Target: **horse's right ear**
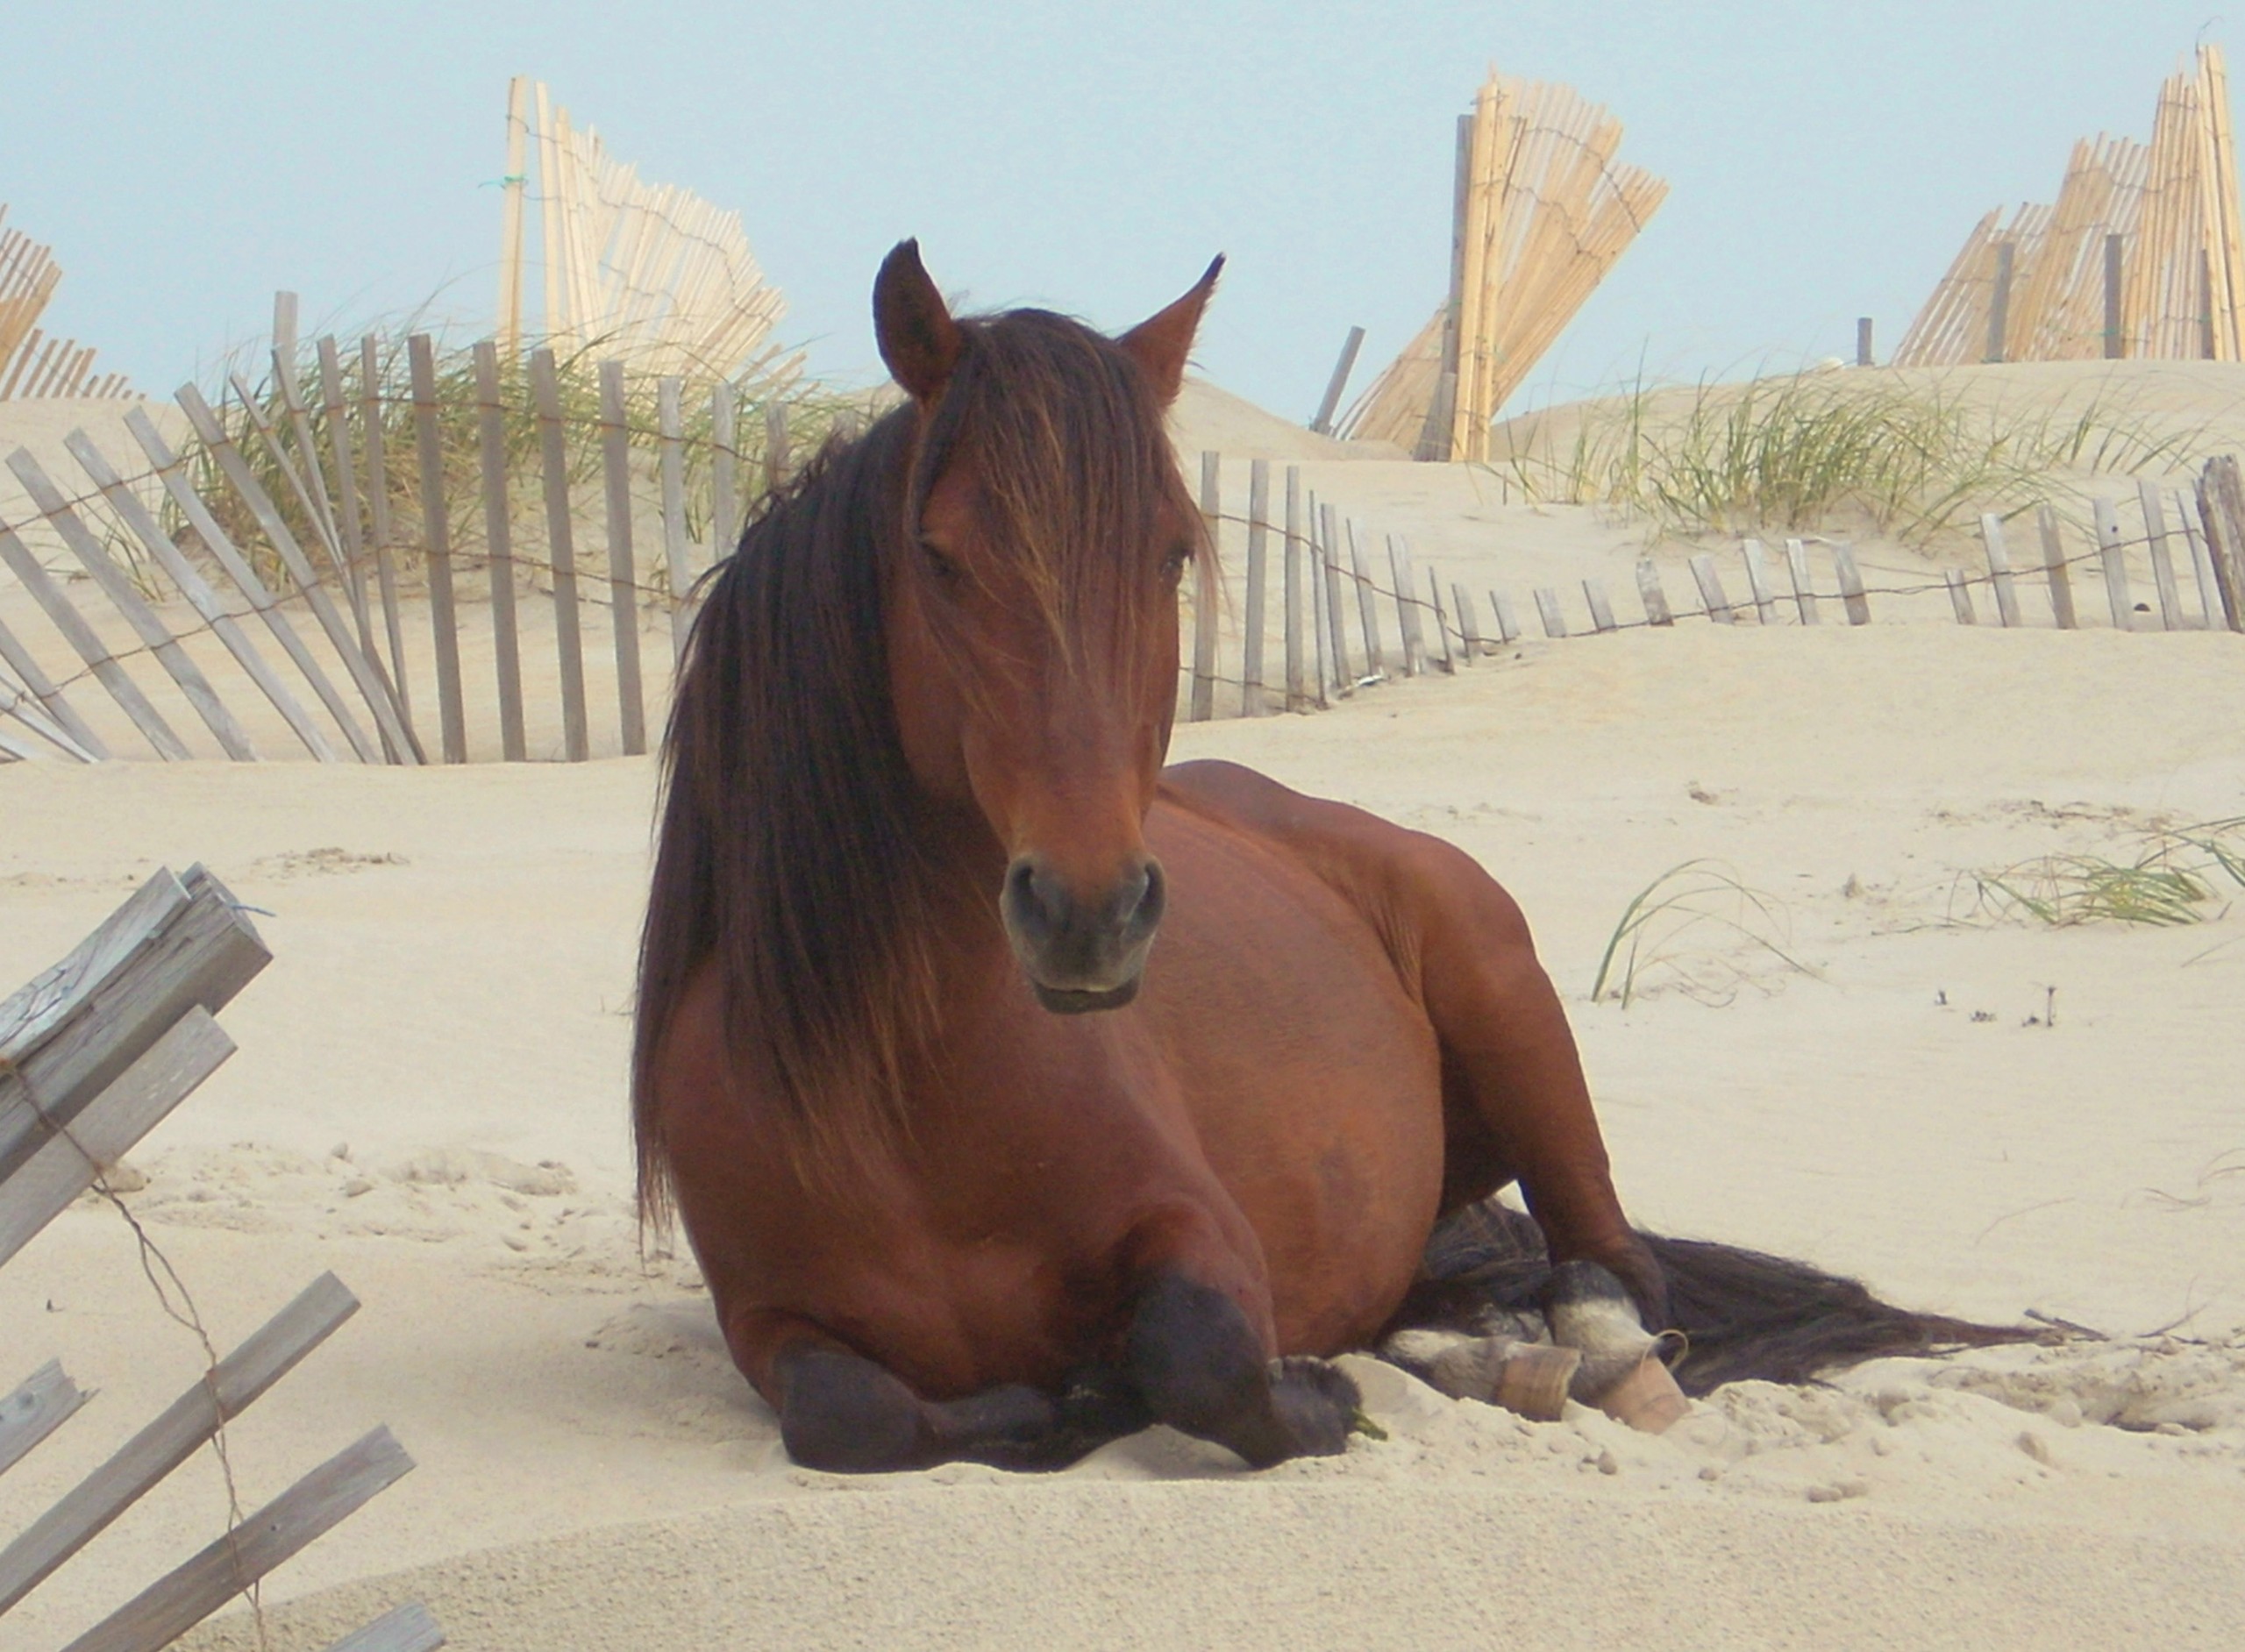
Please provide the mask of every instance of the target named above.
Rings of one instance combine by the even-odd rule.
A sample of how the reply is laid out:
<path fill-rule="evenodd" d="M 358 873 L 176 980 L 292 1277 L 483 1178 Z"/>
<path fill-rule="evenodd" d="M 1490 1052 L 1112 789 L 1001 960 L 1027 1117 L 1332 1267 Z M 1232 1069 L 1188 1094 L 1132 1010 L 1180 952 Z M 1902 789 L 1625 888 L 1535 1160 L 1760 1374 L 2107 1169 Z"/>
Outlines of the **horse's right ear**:
<path fill-rule="evenodd" d="M 941 395 L 958 361 L 964 344 L 961 331 L 921 261 L 916 239 L 901 241 L 885 258 L 873 287 L 873 310 L 878 345 L 883 361 L 898 384 L 924 407 Z"/>

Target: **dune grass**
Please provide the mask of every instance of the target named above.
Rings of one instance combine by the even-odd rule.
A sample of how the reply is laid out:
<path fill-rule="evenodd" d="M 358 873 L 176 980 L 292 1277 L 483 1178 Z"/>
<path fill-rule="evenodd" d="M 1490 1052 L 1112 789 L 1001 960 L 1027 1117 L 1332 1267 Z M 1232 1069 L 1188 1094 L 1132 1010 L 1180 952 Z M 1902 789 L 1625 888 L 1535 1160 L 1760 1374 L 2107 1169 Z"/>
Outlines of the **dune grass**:
<path fill-rule="evenodd" d="M 2213 904 L 2225 883 L 2245 891 L 2245 815 L 2142 833 L 2132 858 L 2122 860 L 2091 854 L 2049 854 L 2002 868 L 1971 872 L 1958 883 L 1961 894 L 1969 887 L 1967 915 L 2033 922 L 2057 929 L 2105 922 L 2171 927 L 2196 923 L 2214 914 Z"/>
<path fill-rule="evenodd" d="M 201 388 L 232 441 L 307 550 L 318 542 L 288 472 L 306 475 L 291 421 L 268 362 L 264 370 L 223 363 Z M 434 353 L 436 402 L 447 531 L 454 552 L 475 557 L 484 545 L 479 399 L 472 347 L 438 336 Z M 379 409 L 392 545 L 409 579 L 420 560 L 425 533 L 407 338 L 428 328 L 410 319 L 380 332 L 373 392 Z M 866 398 L 752 370 L 736 381 L 738 484 L 745 508 L 762 488 L 768 405 L 785 407 L 791 460 L 799 465 L 843 420 L 861 417 Z M 542 545 L 540 430 L 534 414 L 527 349 L 498 363 L 502 436 L 517 534 Z M 597 493 L 602 464 L 599 350 L 557 354 L 557 383 L 571 487 Z M 189 478 L 222 526 L 276 589 L 291 584 L 248 509 L 225 480 L 214 452 L 193 438 L 184 446 Z M 686 380 L 681 390 L 681 427 L 689 536 L 698 542 L 707 535 L 715 374 Z M 659 445 L 657 379 L 626 371 L 624 424 L 638 476 L 651 476 Z M 334 451 L 315 347 L 303 345 L 295 368 L 327 488 L 335 491 Z M 341 354 L 342 390 L 362 495 L 368 473 L 364 401 L 368 388 L 355 344 Z M 256 401 L 256 417 L 228 383 L 230 371 L 238 372 Z M 259 431 L 260 418 L 276 433 L 278 447 Z M 579 503 L 597 512 L 596 497 Z"/>
<path fill-rule="evenodd" d="M 1741 947 L 1778 963 L 1787 972 L 1815 977 L 1819 972 L 1791 953 L 1790 922 L 1781 901 L 1746 884 L 1735 869 L 1708 858 L 1695 858 L 1669 869 L 1637 893 L 1627 904 L 1601 957 L 1591 990 L 1592 1002 L 1617 1000 L 1625 1008 L 1655 980 L 1678 987 L 1703 1002 L 1727 1003 L 1753 978 L 1724 955 Z"/>
<path fill-rule="evenodd" d="M 1845 521 L 1921 545 L 1970 525 L 1981 510 L 2013 511 L 2067 499 L 2064 474 L 2127 473 L 2184 464 L 2196 456 L 2203 432 L 2163 433 L 2127 409 L 2096 401 L 2076 412 L 2026 412 L 1977 402 L 1946 387 L 1821 371 L 1728 384 L 1699 383 L 1680 411 L 1668 395 L 1642 383 L 1619 397 L 1584 405 L 1571 445 L 1557 452 L 1539 445 L 1527 420 L 1514 448 L 1490 462 L 1532 500 L 1612 507 L 1678 532 L 1809 531 Z"/>

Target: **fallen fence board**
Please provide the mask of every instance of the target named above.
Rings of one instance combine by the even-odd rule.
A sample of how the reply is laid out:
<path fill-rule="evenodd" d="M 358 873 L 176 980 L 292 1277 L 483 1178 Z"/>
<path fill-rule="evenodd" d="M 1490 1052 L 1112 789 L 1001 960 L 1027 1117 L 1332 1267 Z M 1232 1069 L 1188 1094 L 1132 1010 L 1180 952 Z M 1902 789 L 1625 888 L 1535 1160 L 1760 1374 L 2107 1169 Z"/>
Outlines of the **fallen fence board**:
<path fill-rule="evenodd" d="M 65 1652 L 157 1652 L 323 1535 L 408 1472 L 414 1462 L 385 1428 L 379 1428 L 298 1481 L 294 1486 L 68 1645 Z"/>
<path fill-rule="evenodd" d="M 358 1310 L 358 1299 L 331 1273 L 324 1274 L 183 1393 L 0 1553 L 0 1613 L 9 1609 L 274 1385 Z M 234 1535 L 246 1541 L 254 1521 L 238 1528 Z"/>
<path fill-rule="evenodd" d="M 89 1391 L 80 1390 L 56 1360 L 50 1360 L 0 1402 L 0 1473 L 4 1473 L 71 1417 L 92 1397 Z"/>
<path fill-rule="evenodd" d="M 6 1178 L 46 1141 L 49 1123 L 70 1124 L 82 1107 L 135 1062 L 194 1005 L 215 1015 L 271 960 L 262 941 L 224 887 L 198 865 L 182 876 L 159 872 L 61 962 L 0 1003 L 0 1180 Z"/>
<path fill-rule="evenodd" d="M 52 1133 L 0 1181 L 0 1265 L 4 1265 L 77 1197 L 107 1172 L 233 1052 L 235 1046 L 206 1011 L 197 1006 L 190 1009 L 118 1078 L 65 1122 L 56 1122 Z"/>
<path fill-rule="evenodd" d="M 435 1652 L 447 1643 L 442 1631 L 425 1606 L 417 1601 L 398 1606 L 365 1627 L 331 1646 L 326 1652 Z"/>

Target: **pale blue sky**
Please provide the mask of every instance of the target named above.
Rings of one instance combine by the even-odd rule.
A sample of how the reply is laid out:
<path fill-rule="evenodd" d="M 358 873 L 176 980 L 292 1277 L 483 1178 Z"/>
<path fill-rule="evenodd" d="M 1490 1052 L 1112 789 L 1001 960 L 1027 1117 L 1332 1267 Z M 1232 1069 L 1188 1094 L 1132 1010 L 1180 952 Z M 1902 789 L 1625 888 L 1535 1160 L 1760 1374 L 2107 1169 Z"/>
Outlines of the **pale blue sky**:
<path fill-rule="evenodd" d="M 1614 382 L 1636 370 L 1686 377 L 1851 352 L 1855 317 L 1874 316 L 1883 356 L 1983 210 L 2053 195 L 2072 139 L 2101 129 L 2147 139 L 2158 82 L 2220 15 L 2176 0 L 2067 0 L 2063 4 L 1452 4 L 1450 0 L 1059 5 L 994 0 L 974 5 L 675 4 L 125 4 L 14 0 L 0 77 L 0 193 L 16 225 L 53 245 L 68 274 L 49 318 L 159 395 L 265 323 L 274 287 L 302 293 L 307 325 L 348 327 L 428 298 L 468 330 L 490 324 L 507 76 L 534 74 L 649 179 L 681 183 L 743 213 L 753 247 L 791 303 L 783 334 L 810 345 L 816 370 L 860 380 L 876 372 L 865 296 L 882 252 L 915 233 L 939 282 L 980 306 L 1043 303 L 1120 328 L 1174 296 L 1217 250 L 1231 260 L 1199 358 L 1211 377 L 1293 417 L 1308 417 L 1347 326 L 1367 326 L 1365 373 L 1388 358 L 1435 304 L 1446 275 L 1451 131 L 1486 67 L 1571 83 L 1626 122 L 1622 156 L 1668 179 L 1670 200 L 1538 372 L 1532 396 Z"/>

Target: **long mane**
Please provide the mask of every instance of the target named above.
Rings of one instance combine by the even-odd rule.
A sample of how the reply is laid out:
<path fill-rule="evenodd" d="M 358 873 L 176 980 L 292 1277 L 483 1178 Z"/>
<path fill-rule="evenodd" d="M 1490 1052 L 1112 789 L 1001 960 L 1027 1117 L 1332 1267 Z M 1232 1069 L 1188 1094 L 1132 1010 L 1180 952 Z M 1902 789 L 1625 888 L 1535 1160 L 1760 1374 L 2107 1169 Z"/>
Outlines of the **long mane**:
<path fill-rule="evenodd" d="M 687 982 L 708 961 L 720 972 L 729 1036 L 757 1062 L 760 1101 L 781 1109 L 806 1164 L 830 1164 L 909 1127 L 900 1099 L 908 1064 L 934 1029 L 935 981 L 928 945 L 932 872 L 915 830 L 921 796 L 896 734 L 882 621 L 886 571 L 934 479 L 970 444 L 1002 533 L 1027 560 L 1034 601 L 1065 631 L 1087 593 L 1114 589 L 1116 545 L 1144 533 L 1159 510 L 1193 520 L 1151 384 L 1123 350 L 1080 323 L 1039 311 L 963 321 L 964 357 L 925 428 L 912 406 L 888 414 L 853 443 L 830 444 L 800 478 L 767 500 L 710 581 L 682 661 L 663 749 L 664 782 L 651 894 L 641 944 L 632 1072 L 634 1122 L 642 1214 L 659 1223 L 668 1211 L 668 1163 L 654 1066 Z"/>

